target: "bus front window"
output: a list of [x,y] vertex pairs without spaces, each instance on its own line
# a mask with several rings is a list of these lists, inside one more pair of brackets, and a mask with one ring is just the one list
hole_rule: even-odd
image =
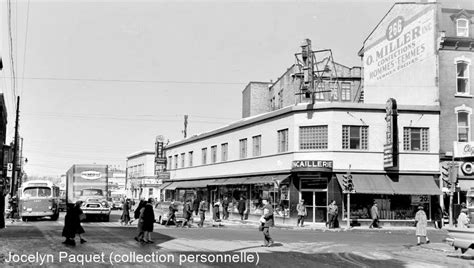
[[36,197],[37,195],[37,189],[35,188],[28,188],[23,191],[23,197],[27,198]]
[[47,197],[51,196],[51,189],[47,188],[39,188],[38,191],[38,197]]

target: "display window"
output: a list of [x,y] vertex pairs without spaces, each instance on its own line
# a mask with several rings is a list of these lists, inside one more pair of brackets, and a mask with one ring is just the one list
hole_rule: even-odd
[[[431,213],[430,202],[430,196],[424,195],[386,195],[356,194],[352,194],[350,204],[351,219],[371,219],[371,208],[376,201],[379,213],[379,219],[386,220],[413,220],[418,206],[422,204],[425,208],[425,212],[429,218]],[[344,194],[344,213],[343,218],[347,218],[347,200]]]

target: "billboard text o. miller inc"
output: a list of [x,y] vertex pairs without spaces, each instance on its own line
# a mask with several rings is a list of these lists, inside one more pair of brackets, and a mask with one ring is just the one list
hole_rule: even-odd
[[365,103],[384,103],[388,97],[392,97],[402,104],[432,104],[437,100],[436,77],[435,26],[436,6],[431,4],[396,4],[389,12],[365,42],[363,59],[364,77]]

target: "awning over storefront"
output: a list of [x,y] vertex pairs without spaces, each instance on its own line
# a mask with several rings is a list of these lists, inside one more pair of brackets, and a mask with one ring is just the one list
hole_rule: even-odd
[[178,189],[197,188],[204,188],[212,182],[214,181],[212,180],[198,180],[194,181],[176,181],[177,185],[176,188]]
[[236,178],[220,179],[214,180],[208,185],[226,185],[241,184],[249,178],[245,177],[242,177],[240,178]]
[[164,183],[157,188],[160,189],[160,190],[165,188],[173,182],[166,182]]
[[[422,175],[399,175],[392,178],[386,175],[380,174],[352,174],[355,193],[374,194],[387,194],[394,195],[392,194],[413,195],[441,195],[442,193],[440,189],[436,185],[432,176]],[[343,174],[335,174],[342,189],[343,187]]]
[[171,182],[171,183],[163,188],[163,190],[175,190],[178,185],[178,183],[176,182]]
[[[390,184],[390,182],[386,176],[382,174],[378,175],[379,174],[352,174],[353,181],[354,187],[356,193],[373,194],[394,194],[394,191]],[[344,188],[343,179],[343,174],[335,174],[342,188]]]
[[432,176],[414,175],[400,175],[394,178],[388,178],[391,180],[391,184],[394,190],[394,194],[413,195],[440,195],[443,193],[436,184]]
[[241,183],[245,184],[274,184],[275,182],[278,184],[279,184],[284,180],[290,176],[291,175],[285,174],[287,175],[273,175],[261,176],[247,177],[249,178],[245,181]]

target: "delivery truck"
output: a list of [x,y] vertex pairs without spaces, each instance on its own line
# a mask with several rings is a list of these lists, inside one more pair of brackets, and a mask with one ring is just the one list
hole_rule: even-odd
[[82,205],[81,208],[87,219],[94,218],[98,218],[108,222],[110,216],[111,208],[108,202],[108,165],[84,164],[75,164],[66,172],[66,201],[69,207],[70,204],[74,204],[78,201],[82,201]]

